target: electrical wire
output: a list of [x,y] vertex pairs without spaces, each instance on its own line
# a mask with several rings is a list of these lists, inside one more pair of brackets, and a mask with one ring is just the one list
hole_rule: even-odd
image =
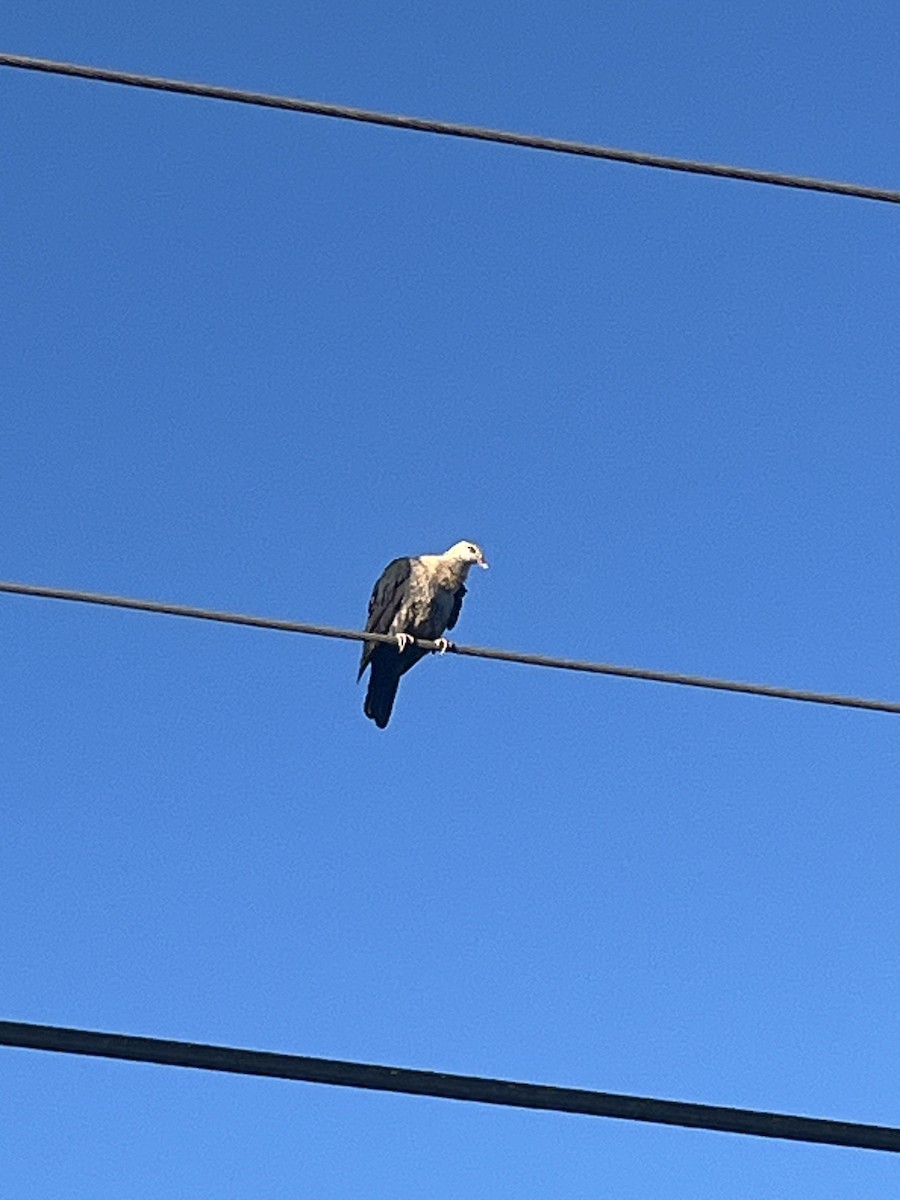
[[[612,664],[555,657],[450,643],[447,652],[461,656],[677,685],[894,714],[900,714],[900,703],[888,701],[692,675]],[[0,593],[84,603],[329,638],[390,644],[396,644],[395,636],[196,607],[0,580]],[[443,652],[440,642],[423,639],[412,639],[419,646],[429,652]]]
[[900,202],[900,191],[864,185],[673,157],[582,142],[397,114],[270,94],[26,56],[1,53],[0,66],[22,69],[160,91],[227,101],[434,134],[508,145],[681,172],[854,197],[896,204]]
[[596,1116],[786,1140],[900,1153],[900,1128],[563,1087],[329,1059],[27,1023],[0,1021],[0,1045],[88,1056],[431,1097],[511,1107]]

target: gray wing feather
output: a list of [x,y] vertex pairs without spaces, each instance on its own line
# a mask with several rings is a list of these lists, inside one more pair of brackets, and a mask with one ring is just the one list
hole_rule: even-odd
[[[411,568],[411,561],[409,557],[395,559],[389,563],[376,583],[369,601],[367,622],[365,628],[367,632],[389,633],[393,620],[408,599]],[[377,644],[364,642],[358,675],[359,679],[371,660]]]
[[465,585],[461,584],[454,595],[451,613],[445,629],[452,630],[456,624],[460,615],[463,600],[467,590]]

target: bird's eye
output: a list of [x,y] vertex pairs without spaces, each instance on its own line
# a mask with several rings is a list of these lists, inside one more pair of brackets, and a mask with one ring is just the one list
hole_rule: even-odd
[[470,544],[468,547],[468,551],[473,554],[477,554],[478,553],[477,548],[473,545]]

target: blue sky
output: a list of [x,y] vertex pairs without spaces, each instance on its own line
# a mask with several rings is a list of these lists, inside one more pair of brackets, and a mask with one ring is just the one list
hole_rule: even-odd
[[[457,634],[470,643],[897,699],[898,556],[897,211],[885,205],[599,163],[5,70],[0,73],[3,120],[0,466],[4,578],[359,627],[372,583],[388,559],[475,538],[493,565],[473,581]],[[382,734],[362,717],[355,645],[3,596],[1,1017],[896,1124],[899,968],[895,718],[468,660],[426,661],[403,682],[391,726]],[[899,15],[894,4],[480,5],[161,3],[151,6],[8,2],[3,50],[896,188]],[[895,1197],[896,1164],[877,1154],[2,1051],[0,1192],[11,1197],[521,1197]]]

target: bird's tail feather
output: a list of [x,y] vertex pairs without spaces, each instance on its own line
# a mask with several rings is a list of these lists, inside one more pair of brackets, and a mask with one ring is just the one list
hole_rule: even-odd
[[399,673],[386,667],[382,664],[373,661],[364,706],[364,713],[381,729],[387,727],[399,684]]

